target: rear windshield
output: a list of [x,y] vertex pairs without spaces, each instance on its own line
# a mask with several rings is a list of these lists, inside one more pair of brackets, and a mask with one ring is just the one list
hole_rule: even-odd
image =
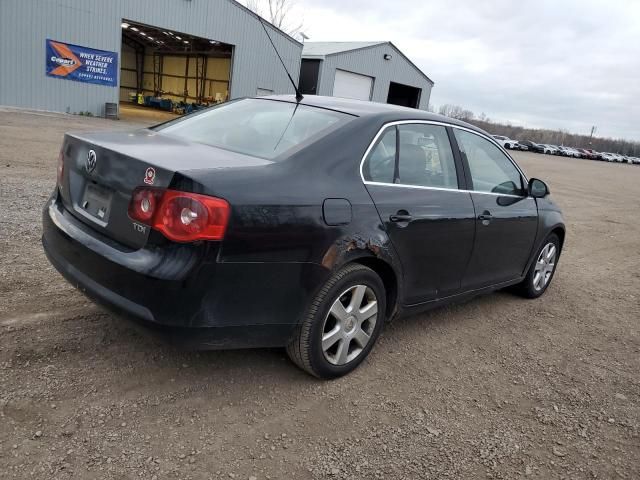
[[236,152],[246,154],[271,160],[288,150],[297,146],[308,140],[319,138],[340,125],[354,118],[347,114],[299,104],[263,99],[243,99],[212,108],[202,113],[155,127],[157,131],[179,137],[187,140],[206,144]]

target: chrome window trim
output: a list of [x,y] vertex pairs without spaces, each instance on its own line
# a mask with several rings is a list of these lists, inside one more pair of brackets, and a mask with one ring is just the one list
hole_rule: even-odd
[[472,193],[519,198],[527,198],[527,195],[522,195],[502,194],[491,192],[486,192],[475,190],[454,189],[413,185],[369,181],[364,178],[363,171],[363,165],[370,152],[380,137],[386,129],[392,126],[411,124],[423,124],[434,125],[458,129],[469,132],[487,140],[494,145],[505,155],[520,174],[524,180],[525,185],[528,184],[528,178],[515,161],[497,141],[488,136],[474,130],[461,126],[451,124],[444,122],[428,120],[403,120],[399,121],[394,121],[386,123],[381,127],[367,148],[361,160],[359,168],[360,176],[364,185],[374,185],[420,189]]
[[390,183],[380,182],[366,181],[362,182],[366,185],[393,187],[416,189],[431,190],[452,192],[471,193],[504,197],[509,197],[522,199],[528,197],[519,195],[507,194],[503,194],[492,192],[487,192],[472,190],[458,189],[454,189],[438,187],[431,187],[414,185],[402,184],[394,184]]

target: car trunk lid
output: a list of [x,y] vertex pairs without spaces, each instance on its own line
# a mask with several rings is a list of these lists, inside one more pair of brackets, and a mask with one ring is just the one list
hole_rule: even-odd
[[128,207],[133,191],[140,186],[171,188],[176,173],[191,170],[256,166],[272,163],[265,160],[179,139],[149,130],[144,129],[131,132],[73,133],[65,135],[62,151],[64,166],[62,182],[60,190],[63,204],[73,215],[99,232],[131,248],[139,248],[146,245],[151,229],[135,222],[128,216]]

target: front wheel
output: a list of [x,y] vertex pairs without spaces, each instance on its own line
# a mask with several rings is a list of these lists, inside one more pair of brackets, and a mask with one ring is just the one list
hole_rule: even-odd
[[540,296],[545,292],[552,280],[555,272],[560,252],[560,242],[557,234],[550,234],[536,253],[535,259],[522,283],[518,285],[518,290],[521,295],[527,298],[536,298]]
[[386,302],[384,286],[379,276],[368,267],[357,264],[351,264],[340,270],[329,279],[311,303],[305,316],[297,328],[287,348],[287,352],[292,361],[305,371],[317,377],[327,379],[342,376],[354,370],[366,357],[373,347],[382,329],[385,320]]

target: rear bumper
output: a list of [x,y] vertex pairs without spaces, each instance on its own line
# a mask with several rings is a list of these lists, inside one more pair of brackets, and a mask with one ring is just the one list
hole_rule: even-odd
[[308,303],[328,274],[322,266],[304,263],[221,263],[217,261],[219,251],[217,245],[204,242],[197,245],[171,245],[165,248],[130,250],[102,237],[76,219],[58,203],[55,194],[47,203],[43,212],[43,247],[50,262],[69,282],[96,302],[147,327],[172,340],[192,348],[232,348],[282,346],[286,344]]

